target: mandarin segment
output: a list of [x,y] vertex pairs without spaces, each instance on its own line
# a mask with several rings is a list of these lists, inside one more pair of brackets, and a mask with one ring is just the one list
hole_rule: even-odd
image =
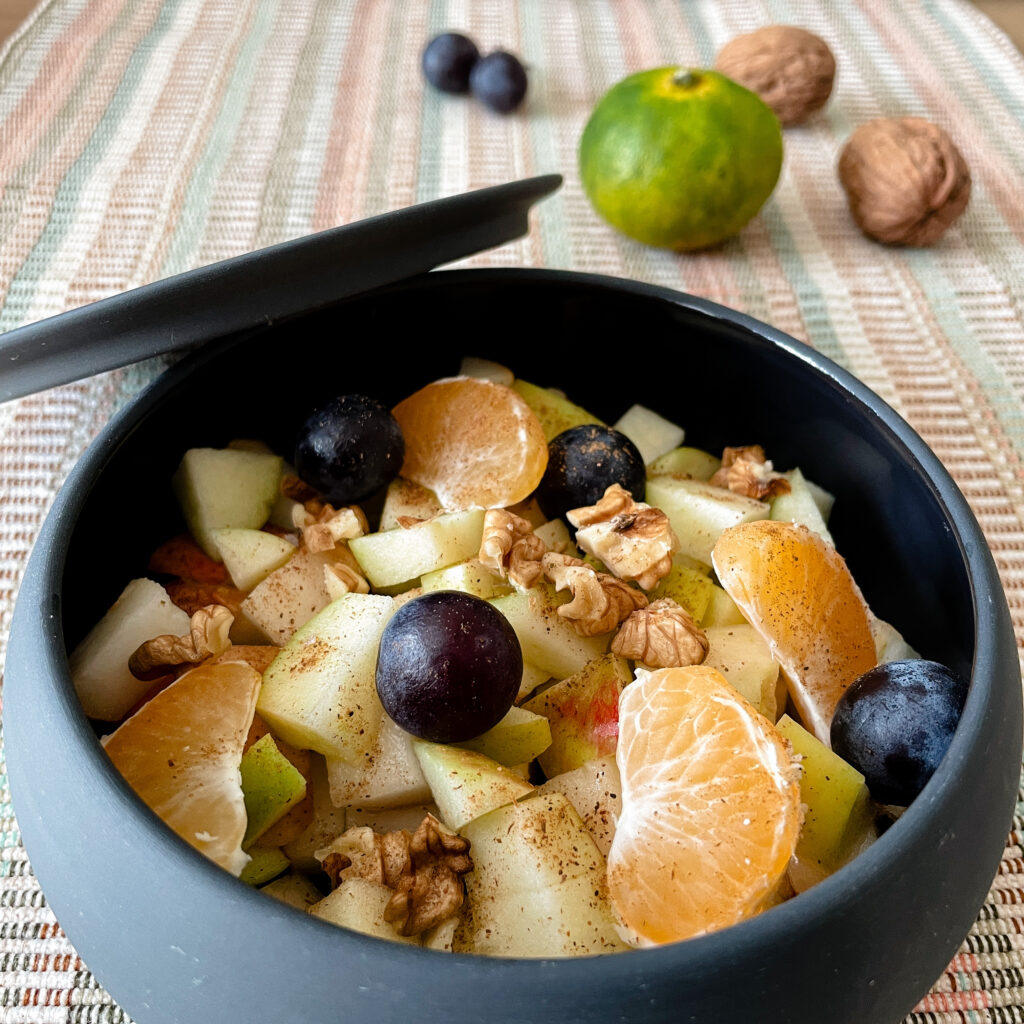
[[247,823],[239,770],[243,748],[253,716],[261,680],[259,672],[243,662],[198,665],[159,693],[102,742],[107,754],[137,795],[179,836],[226,870],[238,875],[249,859],[240,847]]
[[521,396],[508,387],[484,379],[461,376],[434,381],[399,403],[392,411],[401,428],[407,446],[401,475],[433,491],[446,510],[503,507],[524,500],[539,484],[548,462],[548,445],[540,421]]
[[824,744],[829,745],[829,727],[837,702],[851,683],[877,663],[868,607],[843,558],[817,534],[798,524],[765,520],[736,525],[722,533],[711,555],[714,568],[724,589],[765,640],[782,668],[792,700],[806,727]]
[[624,690],[620,703],[620,732],[616,758],[622,782],[622,811],[608,857],[608,880],[612,901],[623,922],[641,944],[677,941],[728,926],[756,914],[781,881],[797,843],[801,815],[798,770],[789,748],[775,728],[728,684],[719,672],[703,665],[638,673],[638,679]]

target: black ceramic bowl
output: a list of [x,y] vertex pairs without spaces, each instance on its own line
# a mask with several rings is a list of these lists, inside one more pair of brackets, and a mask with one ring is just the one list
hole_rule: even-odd
[[[973,923],[997,868],[1011,819],[1021,755],[1020,678],[1006,602],[982,534],[959,491],[928,448],[879,398],[824,357],[761,323],[708,302],[638,283],[565,273],[513,270],[432,273],[242,337],[218,340],[175,366],[113,421],[72,472],[40,535],[18,602],[4,686],[5,738],[15,809],[33,867],[57,917],[95,975],[140,1024],[368,1021],[588,1022],[887,1024],[906,1014],[940,974]],[[155,819],[111,768],[73,694],[65,656],[131,577],[143,573],[149,550],[181,527],[168,481],[184,449],[257,435],[287,453],[295,424],[321,398],[339,391],[363,391],[390,403],[434,378],[456,372],[463,352],[503,361],[526,379],[561,386],[600,416],[613,420],[633,402],[645,403],[686,427],[688,443],[710,448],[758,441],[781,467],[796,466],[838,496],[830,528],[876,614],[894,623],[918,650],[971,679],[969,699],[951,749],[936,775],[902,818],[856,861],[810,891],[742,925],[680,944],[601,958],[514,961],[434,953],[353,934],[267,899],[207,862]]]

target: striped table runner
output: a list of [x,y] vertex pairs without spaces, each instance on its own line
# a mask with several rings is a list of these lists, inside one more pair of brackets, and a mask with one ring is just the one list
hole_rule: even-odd
[[[539,208],[529,237],[465,261],[474,266],[545,266],[620,275],[692,292],[743,310],[807,341],[857,374],[910,421],[954,474],[986,532],[1004,581],[1019,639],[1024,639],[1024,60],[992,24],[960,0],[577,0],[43,0],[0,56],[0,331],[197,265],[404,205],[552,170],[567,176],[563,190]],[[669,63],[708,65],[729,38],[769,22],[803,25],[829,41],[839,67],[836,91],[826,110],[803,127],[786,130],[784,174],[770,202],[742,235],[712,252],[681,257],[639,246],[613,233],[592,214],[579,185],[574,152],[587,114],[602,91],[628,72]],[[940,244],[928,250],[892,250],[868,241],[852,226],[834,171],[839,148],[858,122],[888,113],[923,115],[949,128],[974,174],[969,211]],[[113,413],[164,366],[154,361],[0,407],[0,659],[26,557],[53,495],[80,452]],[[79,960],[35,885],[0,774],[0,1023],[127,1021]],[[935,1024],[1024,1021],[1024,872],[1018,818],[987,902],[956,958],[908,1021]],[[426,38],[449,27],[467,31],[484,49],[509,48],[530,64],[530,93],[523,111],[505,118],[423,87],[417,62]]]

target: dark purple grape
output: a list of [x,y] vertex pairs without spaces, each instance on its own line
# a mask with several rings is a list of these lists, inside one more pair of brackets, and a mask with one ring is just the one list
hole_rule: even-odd
[[479,51],[471,39],[459,33],[449,32],[435,36],[428,44],[422,53],[422,69],[425,77],[429,83],[440,90],[451,93],[464,93],[469,90],[470,72],[479,59]]
[[381,637],[375,684],[386,713],[404,730],[426,740],[443,743],[457,742],[475,737],[496,725],[511,707],[521,683],[523,663],[518,637],[505,617],[485,600],[457,591],[432,591],[407,601],[392,615]]
[[595,504],[612,484],[618,483],[638,501],[643,501],[646,487],[646,471],[642,456],[632,441],[622,433],[605,426],[589,424],[569,428],[550,441],[548,464],[535,496],[548,518],[564,517],[570,509]]
[[404,440],[399,425],[388,409],[376,400],[360,395],[347,395],[334,399],[314,411],[300,428],[294,452],[295,469],[301,479],[318,490],[335,505],[345,505],[365,499],[387,484],[399,473],[404,457]]
[[838,703],[830,728],[833,751],[862,773],[874,800],[906,807],[916,797],[937,768],[952,739],[967,695],[967,685],[940,663],[919,659],[888,662],[875,666],[852,683]]
[[469,84],[473,95],[488,108],[499,113],[508,113],[518,107],[525,97],[528,83],[526,70],[516,57],[504,51],[495,51],[480,59],[472,68]]

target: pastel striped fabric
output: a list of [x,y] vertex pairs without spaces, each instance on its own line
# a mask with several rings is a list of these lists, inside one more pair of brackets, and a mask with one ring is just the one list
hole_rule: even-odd
[[[529,237],[465,261],[471,265],[547,266],[626,276],[691,292],[743,310],[801,338],[849,368],[905,416],[948,466],[978,515],[1002,574],[1019,641],[1024,637],[1024,59],[992,24],[960,0],[578,0],[44,0],[0,56],[0,330],[5,330],[173,273],[302,234],[424,200],[553,170],[566,175],[563,190],[538,208]],[[580,188],[574,152],[586,117],[602,91],[630,71],[666,64],[709,65],[724,41],[770,22],[802,25],[826,38],[838,61],[837,87],[828,108],[805,126],[786,130],[784,176],[764,211],[739,237],[710,252],[683,257],[638,246],[608,229],[593,214]],[[864,238],[852,224],[834,171],[840,147],[855,125],[876,115],[922,115],[948,128],[972,169],[974,188],[968,212],[939,245],[927,250],[887,249]],[[154,361],[0,407],[0,659],[26,557],[54,493],[79,454],[115,410],[161,370],[164,361]],[[0,1023],[127,1021],[71,949],[35,882],[0,778]],[[910,1018],[913,1024],[1024,1022],[1024,860],[1018,816],[986,905],[953,962]],[[418,59],[426,38],[449,27],[466,31],[486,50],[505,47],[521,55],[530,66],[530,93],[524,110],[507,118],[422,86]]]

